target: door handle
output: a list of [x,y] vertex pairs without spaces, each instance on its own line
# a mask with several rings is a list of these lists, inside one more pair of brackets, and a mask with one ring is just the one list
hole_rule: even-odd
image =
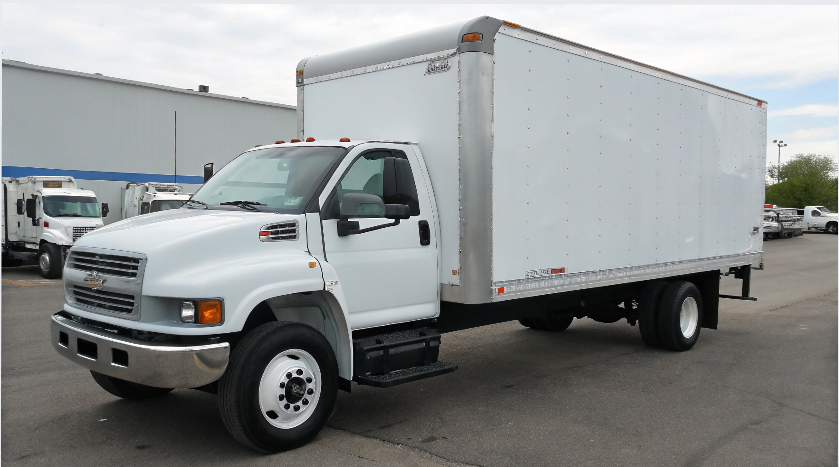
[[420,220],[418,223],[419,229],[419,233],[420,245],[425,246],[430,245],[430,229],[429,224],[427,220]]

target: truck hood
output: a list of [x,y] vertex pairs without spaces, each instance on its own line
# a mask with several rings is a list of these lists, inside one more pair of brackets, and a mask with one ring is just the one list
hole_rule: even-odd
[[[186,274],[197,269],[232,267],[243,262],[259,262],[263,258],[293,249],[298,253],[308,250],[305,233],[305,216],[259,212],[192,209],[174,209],[134,217],[114,223],[89,233],[76,242],[76,246],[140,253],[147,257],[146,276],[167,276],[174,273]],[[260,228],[266,225],[294,220],[298,221],[298,239],[274,242],[260,242],[259,237]]]

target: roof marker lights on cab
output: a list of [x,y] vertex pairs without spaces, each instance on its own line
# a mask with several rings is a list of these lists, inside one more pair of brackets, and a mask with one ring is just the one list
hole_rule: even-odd
[[290,143],[299,143],[300,141],[301,140],[294,138],[296,139],[292,139],[291,138]]
[[510,27],[515,28],[519,28],[522,27],[518,24],[506,21],[503,21],[503,24]]
[[350,142],[350,139],[345,137],[339,140],[339,142]]
[[471,42],[482,41],[482,34],[478,33],[466,33],[468,34],[464,34],[462,38],[462,42]]
[[282,140],[279,140],[274,143],[276,144],[283,144],[286,142]]
[[552,268],[551,270],[551,274],[558,274],[565,273],[565,269],[564,267],[562,268]]
[[316,140],[312,137],[308,137],[307,139],[306,137],[306,142],[313,142]]
[[260,144],[253,146],[255,147],[259,147],[263,145],[258,145]]

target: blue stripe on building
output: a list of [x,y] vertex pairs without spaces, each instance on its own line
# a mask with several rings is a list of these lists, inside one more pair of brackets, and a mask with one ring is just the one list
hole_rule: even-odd
[[109,172],[55,169],[29,167],[7,166],[2,166],[2,177],[49,176],[70,176],[80,180],[91,180],[118,181],[142,183],[148,182],[169,183],[204,184],[203,176],[178,175],[177,178],[173,175],[165,174],[156,174]]

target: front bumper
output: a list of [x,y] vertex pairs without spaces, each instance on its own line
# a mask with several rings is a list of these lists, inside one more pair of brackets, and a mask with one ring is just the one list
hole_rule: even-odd
[[226,342],[204,345],[178,346],[144,341],[114,334],[104,330],[81,324],[56,314],[51,318],[51,342],[57,352],[75,363],[98,373],[145,385],[164,388],[196,388],[218,380],[226,369],[229,359],[230,345]]

